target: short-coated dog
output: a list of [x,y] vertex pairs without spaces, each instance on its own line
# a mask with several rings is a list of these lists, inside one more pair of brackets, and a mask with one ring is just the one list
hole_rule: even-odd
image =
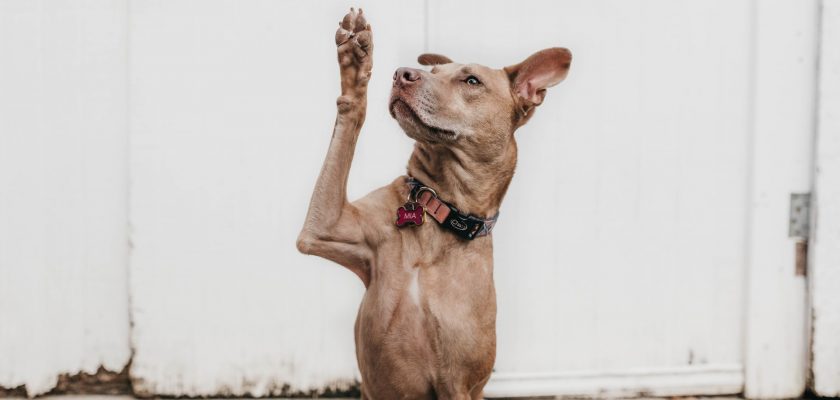
[[373,46],[371,29],[361,10],[351,10],[340,23],[335,37],[342,84],[334,132],[297,244],[299,251],[327,258],[355,272],[367,288],[355,324],[356,355],[362,378],[363,399],[479,399],[494,367],[496,344],[495,325],[496,313],[491,234],[502,201],[514,173],[517,157],[515,131],[529,120],[546,95],[546,89],[563,81],[570,67],[571,53],[565,48],[550,48],[537,52],[519,63],[498,70],[475,64],[459,64],[440,54],[422,54],[417,61],[431,69],[398,68],[394,75],[388,111],[415,143],[405,175],[354,202],[347,201],[346,185],[356,143],[366,115],[367,87],[371,75]]

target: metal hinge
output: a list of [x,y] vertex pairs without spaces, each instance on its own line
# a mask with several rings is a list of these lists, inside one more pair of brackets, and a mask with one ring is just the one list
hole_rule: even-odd
[[805,276],[807,272],[807,264],[808,242],[810,230],[810,217],[811,193],[791,193],[790,198],[789,223],[789,229],[788,236],[795,239],[795,274],[798,276]]

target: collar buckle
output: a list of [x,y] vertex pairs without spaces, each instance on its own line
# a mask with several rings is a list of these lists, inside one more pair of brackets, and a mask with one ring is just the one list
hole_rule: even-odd
[[[490,218],[482,218],[467,214],[463,214],[455,207],[449,203],[439,198],[435,190],[424,185],[413,177],[409,177],[408,181],[409,189],[408,200],[418,203],[423,206],[425,212],[431,215],[441,226],[457,235],[457,236],[467,240],[472,240],[478,237],[490,235],[495,224],[498,218],[498,213]],[[425,192],[429,192],[429,196],[420,196]]]

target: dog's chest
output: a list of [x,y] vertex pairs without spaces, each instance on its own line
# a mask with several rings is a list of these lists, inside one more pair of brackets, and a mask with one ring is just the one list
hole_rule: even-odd
[[360,310],[358,340],[369,343],[359,343],[364,348],[386,348],[399,354],[413,354],[412,358],[421,364],[425,360],[430,363],[449,354],[459,354],[480,360],[486,359],[488,352],[495,348],[495,316],[496,310],[492,271],[492,252],[487,249],[465,249],[456,247],[429,256],[429,246],[417,245],[403,249],[403,257],[393,258],[402,262],[386,265],[374,265],[377,269]]

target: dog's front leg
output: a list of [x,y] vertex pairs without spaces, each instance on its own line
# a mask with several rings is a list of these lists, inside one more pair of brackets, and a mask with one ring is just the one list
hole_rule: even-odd
[[372,66],[372,39],[370,27],[366,22],[361,10],[357,11],[351,9],[340,24],[336,34],[336,40],[341,77],[341,95],[337,101],[338,112],[329,149],[313,193],[305,223],[297,242],[297,247],[302,253],[317,255],[339,263],[356,273],[367,286],[370,279],[369,267],[372,251],[366,243],[364,228],[358,209],[347,200],[346,185],[357,139],[365,118],[367,102],[366,94]]

